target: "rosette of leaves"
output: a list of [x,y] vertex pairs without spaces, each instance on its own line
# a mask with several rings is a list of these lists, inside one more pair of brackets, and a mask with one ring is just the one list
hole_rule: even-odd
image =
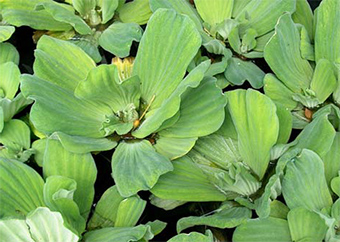
[[0,54],[1,52],[0,61],[0,157],[15,158],[21,161],[25,161],[29,158],[33,151],[30,148],[30,128],[21,120],[12,118],[31,102],[24,98],[22,94],[18,93],[20,78],[20,71],[17,65],[19,61],[19,56],[14,46],[8,43],[2,43],[2,41],[9,39],[11,35],[14,31],[14,27],[10,26],[0,26]]
[[275,75],[271,74],[267,74],[264,80],[265,85],[264,87],[265,93],[277,103],[279,103],[292,112],[294,120],[294,128],[302,128],[311,120],[313,112],[325,104],[332,102],[339,105],[339,82],[340,45],[339,41],[340,25],[340,0],[324,0],[316,10],[314,17],[308,5],[306,6],[305,11],[301,13],[296,25],[289,14],[284,14],[279,20],[275,28],[275,33],[266,46],[264,52],[264,56],[266,61],[273,71]]
[[[218,0],[214,1],[208,0],[195,0],[194,2],[196,9],[185,0],[150,0],[151,9],[154,11],[159,8],[171,8],[181,13],[188,15],[195,21],[196,25],[202,36],[204,46],[208,52],[217,55],[215,59],[215,63],[210,70],[210,75],[216,75],[221,83],[221,87],[224,87],[231,83],[235,85],[242,85],[246,80],[255,88],[259,88],[263,86],[263,79],[265,74],[258,66],[248,59],[262,58],[264,47],[267,42],[273,34],[275,25],[279,17],[286,12],[293,13],[296,8],[296,1],[274,0],[276,1],[256,0]],[[204,58],[198,57],[195,61],[199,63]]]
[[140,44],[133,66],[127,61],[121,63],[96,66],[92,59],[76,46],[68,42],[45,36],[39,41],[34,66],[35,76],[23,75],[21,89],[26,97],[35,101],[30,114],[30,119],[37,130],[48,136],[54,133],[68,150],[78,153],[108,150],[117,146],[112,158],[112,174],[121,195],[127,197],[135,194],[141,190],[148,190],[155,185],[159,177],[173,169],[171,160],[182,156],[190,151],[198,137],[204,136],[216,131],[223,124],[225,99],[214,78],[204,76],[210,62],[204,62],[185,76],[187,66],[201,45],[201,38],[193,23],[188,17],[177,14],[172,10],[163,10],[156,12],[150,19]]
[[52,0],[21,0],[17,1],[5,0],[1,0],[0,5],[3,17],[5,21],[15,26],[29,26],[39,31],[34,34],[34,39],[38,39],[41,35],[46,34],[58,38],[71,41],[79,46],[97,62],[101,61],[101,56],[97,46],[99,46],[113,54],[120,57],[125,57],[129,55],[131,45],[133,41],[139,41],[142,35],[142,30],[139,24],[145,24],[152,12],[149,7],[148,0],[136,0],[133,2],[125,4],[125,0],[67,0],[63,3],[59,3]]
[[[16,241],[20,242],[35,241],[79,241],[85,231],[89,212],[92,205],[94,184],[96,173],[94,162],[90,154],[75,154],[64,149],[58,140],[50,139],[48,144],[53,151],[46,158],[44,170],[45,182],[36,171],[19,161],[0,158],[0,199],[1,203],[0,224],[0,237],[6,241]],[[112,241],[122,242],[135,241],[147,241],[163,230],[166,224],[158,220],[144,224],[136,225],[145,208],[146,202],[137,196],[126,198],[120,196],[116,187],[110,187],[103,195],[99,201],[94,212],[88,224],[87,230],[92,230],[84,235],[84,241],[102,241],[108,238]],[[59,169],[62,165],[65,169]]]

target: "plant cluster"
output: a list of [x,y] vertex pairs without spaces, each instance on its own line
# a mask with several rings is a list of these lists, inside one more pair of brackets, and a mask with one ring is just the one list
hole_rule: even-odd
[[[170,242],[257,241],[340,241],[340,0],[323,0],[313,12],[307,0],[103,0],[0,0],[0,241],[45,242],[109,242],[157,241],[164,237]],[[34,32],[29,41],[36,43],[32,71],[23,69],[16,47],[11,43],[11,37],[19,26],[29,26]],[[168,224],[159,218],[148,220],[147,207],[156,207],[171,212],[189,204],[202,208],[200,212],[181,217],[176,224],[177,235],[163,235]],[[106,192],[94,190],[102,171],[96,168],[102,162],[110,162],[111,176],[104,177]]]

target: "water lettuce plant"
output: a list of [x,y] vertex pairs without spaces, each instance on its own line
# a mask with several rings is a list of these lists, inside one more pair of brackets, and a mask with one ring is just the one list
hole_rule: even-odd
[[322,0],[317,8],[307,0],[67,0],[0,0],[0,238],[6,241],[31,242],[44,241],[127,242],[168,241],[172,242],[255,241],[340,241],[340,128],[339,73],[340,59],[340,0]]

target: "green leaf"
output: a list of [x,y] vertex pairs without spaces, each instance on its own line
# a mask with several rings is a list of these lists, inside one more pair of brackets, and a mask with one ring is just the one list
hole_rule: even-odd
[[120,20],[124,23],[136,23],[140,25],[143,25],[147,23],[152,13],[150,6],[149,0],[134,0],[134,1],[126,3],[119,9],[119,16]]
[[47,143],[47,139],[45,138],[43,139],[39,139],[33,142],[32,144],[32,148],[34,151],[34,159],[38,166],[42,167],[43,165],[44,156],[45,152],[46,145]]
[[[87,35],[83,36],[77,35],[68,40],[68,41],[78,46],[79,47],[89,56],[97,63],[101,61],[102,59],[102,57],[98,49],[98,36],[94,35]],[[100,35],[97,33],[96,33],[96,34]]]
[[316,96],[320,102],[324,102],[332,93],[335,89],[337,85],[337,82],[335,74],[333,71],[333,66],[331,62],[326,59],[320,59],[317,63],[314,73],[312,81],[310,85],[311,89],[314,91]]
[[244,241],[245,242],[251,241],[254,242],[262,242],[266,241],[275,242],[290,242],[292,241],[287,221],[282,219],[274,218],[269,217],[265,219],[257,219],[249,220],[248,222],[241,225],[237,227],[233,235],[233,241],[238,242]]
[[9,39],[15,31],[15,28],[12,26],[0,26],[0,43],[5,41]]
[[277,112],[276,111],[279,121],[279,133],[277,143],[279,144],[283,144],[287,143],[291,135],[293,122],[292,120],[292,116],[288,108],[287,108],[283,106],[279,103],[274,103],[276,104]]
[[312,78],[313,72],[312,68],[307,60],[302,59],[300,52],[300,36],[297,28],[291,18],[289,14],[284,14],[279,20],[275,28],[275,33],[266,46],[264,52],[264,56],[267,63],[281,81],[292,91],[298,93],[303,89],[308,88]]
[[292,97],[294,93],[289,89],[279,80],[272,74],[266,74],[263,81],[264,83],[264,90],[266,95],[272,99],[275,103],[280,103],[278,104],[282,105],[290,110],[293,110],[297,105],[297,103]]
[[325,154],[321,156],[321,157],[324,162],[325,176],[326,176],[327,184],[330,184],[330,182],[334,177],[338,176],[338,172],[340,171],[340,162],[338,162],[340,159],[340,148],[339,150],[340,144],[340,132],[337,132],[335,136],[331,147],[329,151]]
[[156,235],[162,232],[165,228],[167,224],[167,223],[157,220],[154,221],[145,223],[147,224],[145,225],[149,225],[151,230],[152,234]]
[[226,19],[230,19],[232,14],[234,0],[227,1],[223,0],[210,1],[208,0],[195,0],[195,5],[197,9],[198,13],[199,13],[203,20],[212,26],[212,27],[220,23]]
[[183,156],[187,154],[192,148],[195,144],[197,138],[177,138],[160,136],[157,140],[155,145],[154,146],[157,152],[171,160],[173,160]]
[[184,204],[188,202],[184,201],[174,200],[165,199],[162,199],[154,195],[151,195],[149,199],[150,199],[150,203],[155,206],[159,208],[161,208],[168,211],[169,210],[171,210]]
[[91,69],[95,67],[95,63],[90,57],[86,55],[84,51],[75,45],[69,42],[49,37],[44,35],[39,41],[35,53],[34,72],[36,76],[40,78],[55,84],[65,89],[74,90],[79,82],[85,79]]
[[94,161],[90,153],[84,154],[78,154],[70,152],[63,148],[63,147],[59,141],[51,139],[48,139],[44,158],[43,169],[44,177],[57,176],[61,176],[69,178],[75,181],[77,185],[77,189],[74,194],[74,200],[78,205],[81,214],[86,220],[91,208],[94,196],[94,185],[96,178],[97,174],[97,170]]
[[215,186],[210,183],[207,177],[200,168],[195,165],[189,157],[183,157],[173,161],[174,170],[160,177],[157,183],[151,190],[152,193],[158,197],[164,199],[176,200],[185,201],[224,201],[225,197]]
[[118,0],[102,0],[101,3],[102,18],[102,24],[106,24],[108,21],[112,19],[118,6],[119,2]]
[[66,227],[73,231],[80,236],[84,232],[86,224],[85,220],[80,214],[79,209],[77,205],[73,200],[75,190],[77,186],[76,182],[72,179],[66,177],[60,176],[49,176],[46,180],[44,187],[44,200],[47,206],[53,211],[60,212],[65,222]]
[[194,147],[194,150],[200,153],[204,157],[218,166],[225,169],[229,168],[231,163],[243,161],[239,153],[237,141],[230,138],[225,138],[224,136],[216,134],[211,135],[199,138]]
[[88,232],[84,235],[84,242],[100,242],[105,241],[109,238],[110,238],[110,242],[128,242],[147,241],[152,238],[153,238],[153,235],[150,230],[150,226],[146,225],[139,225],[135,227],[114,227],[104,228]]
[[19,63],[19,54],[15,47],[12,44],[8,43],[0,43],[0,54],[1,52],[0,59],[0,64],[2,64],[8,62],[12,62],[18,65]]
[[321,59],[326,59],[332,62],[340,62],[340,44],[338,40],[340,39],[340,0],[324,0],[320,5],[317,10],[316,20],[315,35],[315,58],[317,62]]
[[298,23],[303,25],[307,31],[308,33],[308,35],[311,40],[314,38],[313,31],[313,13],[311,8],[307,0],[297,0],[296,3],[296,11],[292,14],[292,18],[295,23]]
[[[116,113],[123,110],[127,108],[127,106],[132,105],[137,109],[139,108],[140,89],[138,77],[135,76],[121,82],[119,78],[119,71],[115,65],[111,64],[112,65],[100,65],[97,67],[92,69],[85,80],[80,82],[75,91],[75,95],[79,98],[86,100],[91,100],[106,104],[108,106]],[[139,117],[128,121],[132,122]]]
[[3,118],[5,122],[8,121],[10,121],[13,117],[13,116],[22,110],[23,108],[32,103],[32,100],[29,100],[25,98],[22,94],[23,93],[19,93],[19,94],[15,96],[13,100],[10,100],[6,98],[0,100],[0,106],[3,110]]
[[54,19],[52,15],[48,11],[44,10],[35,10],[37,4],[46,3],[54,3],[50,0],[29,0],[31,1],[23,0],[19,0],[15,1],[9,0],[2,0],[0,4],[2,11],[2,16],[5,21],[17,27],[24,26],[28,26],[34,29],[39,30],[62,31],[66,31],[71,30],[72,26],[66,23],[60,22]]
[[[17,159],[21,161],[21,159],[20,159],[23,154],[24,150],[28,150],[30,147],[30,130],[28,126],[22,121],[20,120],[14,119],[7,122],[6,122],[3,129],[0,133],[0,142],[4,147],[2,148],[5,148],[13,154],[12,158]],[[1,157],[1,152],[4,150],[0,150],[0,155]]]
[[140,138],[145,137],[149,135],[157,129],[165,129],[165,123],[168,122],[178,114],[178,116],[183,94],[190,88],[194,88],[198,86],[201,82],[203,80],[204,76],[210,65],[210,61],[204,61],[191,71],[177,87],[171,95],[162,103],[160,107],[155,109],[151,112],[147,113],[145,118],[137,130],[133,131],[133,135]]
[[240,36],[243,36],[246,31],[251,28],[257,31],[258,37],[269,32],[273,29],[279,18],[284,12],[293,13],[295,10],[295,1],[289,1],[279,0],[267,1],[263,0],[259,2],[255,1],[252,1],[244,7],[241,12],[234,18],[240,22],[241,22],[240,27]]
[[5,97],[9,99],[13,99],[18,90],[20,78],[20,71],[17,65],[12,62],[6,62],[8,63],[0,64],[0,74],[1,78],[0,89],[0,98],[4,98]]
[[118,208],[120,204],[124,199],[119,193],[116,186],[111,186],[113,187],[108,188],[101,197],[96,206],[93,214],[88,224],[88,229],[91,230],[98,228],[108,227],[112,227],[115,225],[116,217],[117,219]]
[[57,132],[53,134],[52,133],[52,137],[55,137],[60,140],[60,141],[64,148],[71,152],[80,154],[98,151],[105,151],[113,149],[117,144],[117,142],[115,141],[104,138],[99,139],[80,136],[71,136],[61,132]]
[[[163,136],[181,138],[206,136],[218,130],[222,124],[224,119],[224,108],[226,104],[226,100],[222,92],[216,85],[216,79],[207,76],[198,87],[193,89],[188,89],[181,98],[181,105],[179,110],[180,116],[177,122],[170,127],[160,131],[159,134]],[[210,102],[206,102],[206,100],[210,100]]]
[[90,14],[91,10],[94,10],[96,6],[96,0],[72,0],[72,4],[77,12],[79,12],[83,17],[87,17]]
[[300,155],[291,160],[287,165],[285,175],[282,182],[282,192],[287,205],[291,209],[299,207],[303,207],[310,210],[321,210],[324,208],[330,208],[333,204],[331,195],[330,195],[324,173],[323,162],[317,154],[310,150],[303,149]]
[[[168,10],[162,9],[155,12],[148,22],[148,25],[140,43],[138,52],[135,60],[133,73],[139,76],[141,83],[141,97],[146,104],[151,104],[149,111],[150,112],[159,107],[166,99],[170,97],[182,80],[186,72],[187,67],[197,52],[201,44],[201,39],[198,32],[195,27],[193,22],[186,16],[177,14],[174,10]],[[154,102],[150,103],[153,98]]]
[[336,133],[333,126],[328,120],[329,112],[325,112],[319,115],[314,114],[314,120],[309,124],[305,127],[296,139],[299,143],[294,147],[300,148],[304,148],[309,149],[315,152],[320,156],[325,155],[329,150],[333,142]]
[[243,85],[243,84],[246,80],[250,83],[252,87],[258,89],[262,87],[263,85],[263,81],[265,74],[260,68],[253,63],[249,61],[242,61],[241,59],[237,58],[230,58],[228,64],[228,65],[224,73],[224,74],[228,81],[235,85]]
[[228,93],[228,106],[238,134],[239,150],[244,162],[251,168],[260,179],[262,179],[264,175],[268,165],[270,157],[270,150],[277,140],[279,131],[279,121],[276,114],[276,106],[268,97],[254,90],[248,89],[247,91],[241,90],[232,91]]
[[192,232],[188,234],[179,234],[171,238],[168,242],[193,242],[191,241],[200,242],[213,242],[214,240],[213,234],[212,234],[210,230],[207,230],[205,234],[206,235],[196,232]]
[[325,238],[326,232],[328,228],[325,223],[323,219],[317,214],[302,207],[296,208],[291,210],[288,214],[288,222],[291,234],[291,236],[293,241],[321,241]]
[[31,107],[30,119],[36,129],[45,134],[51,134],[56,131],[64,132],[69,135],[90,137],[95,138],[101,138],[105,136],[105,132],[103,129],[103,123],[107,118],[105,117],[113,112],[107,105],[98,105],[98,103],[86,100],[80,100],[74,96],[73,92],[64,89],[52,83],[43,80],[34,76],[27,75],[23,75],[22,80],[21,89],[24,96],[31,100],[35,100],[35,104]]
[[224,208],[220,209],[212,215],[206,215],[199,217],[185,217],[180,219],[177,223],[177,232],[179,233],[187,228],[192,227],[198,225],[204,225],[218,228],[222,229],[229,228],[233,228],[238,226],[246,221],[251,218],[251,212],[248,208],[242,207],[231,207],[229,208]]
[[275,200],[270,203],[270,215],[268,216],[276,218],[287,219],[288,212],[290,211],[288,207],[283,203],[277,200]]
[[123,197],[128,197],[135,194],[139,191],[144,190],[149,190],[154,186],[161,175],[173,170],[172,164],[169,159],[157,153],[150,143],[150,142],[146,140],[130,143],[124,142],[120,143],[116,149],[112,157],[112,175],[116,183],[118,190]]
[[19,161],[0,158],[0,208],[0,218],[9,217],[22,217],[26,215],[31,211],[38,207],[45,206],[43,199],[43,188],[44,182],[38,173],[28,166]]
[[137,196],[133,196],[123,200],[119,205],[116,219],[115,223],[115,227],[132,227],[136,225],[142,214],[144,210],[146,205],[146,201],[143,200]]
[[336,177],[331,180],[331,184],[330,184],[332,189],[335,194],[340,197],[340,176],[339,176],[337,177]]
[[0,221],[0,230],[1,238],[7,241],[28,242],[56,241],[60,241],[77,242],[79,239],[79,237],[64,226],[63,223],[64,222],[62,216],[57,212],[51,212],[48,208],[40,207],[28,214],[26,220],[13,219],[5,220]]
[[142,29],[138,24],[134,23],[125,23],[115,22],[106,29],[102,34],[99,39],[99,43],[101,47],[102,47],[109,52],[117,56],[121,57],[125,57],[129,56],[131,46],[133,41],[139,42],[142,36]]
[[154,13],[158,8],[172,9],[181,14],[187,15],[195,24],[197,29],[202,29],[202,21],[197,11],[188,1],[184,0],[149,0],[151,9]]
[[72,11],[71,11],[65,7],[69,6],[64,4],[53,2],[41,2],[43,3],[39,3],[36,7],[36,10],[46,10],[55,20],[69,24],[79,33],[83,35],[89,34],[93,33],[91,29],[86,23],[83,19],[78,16]]

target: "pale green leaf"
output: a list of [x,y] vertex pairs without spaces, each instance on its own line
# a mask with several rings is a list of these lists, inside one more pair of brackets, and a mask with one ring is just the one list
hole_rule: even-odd
[[314,35],[313,34],[313,13],[311,8],[307,0],[296,0],[296,11],[292,14],[292,18],[295,23],[298,23],[303,25],[306,29],[308,33],[308,35],[310,39],[313,39]]
[[110,238],[110,242],[128,242],[147,241],[152,238],[153,238],[153,234],[151,233],[150,228],[148,225],[138,225],[140,226],[132,227],[114,227],[104,228],[88,232],[84,235],[84,242],[100,242],[107,241],[108,238]]
[[323,58],[328,60],[331,62],[340,62],[340,41],[339,43],[340,35],[340,0],[324,0],[320,5],[317,10],[316,20],[315,39],[315,56],[316,62]]
[[32,212],[27,216],[26,220],[31,236],[35,242],[58,241],[63,241],[74,242],[78,241],[79,237],[68,229],[63,225],[64,222],[62,216],[57,212],[52,212],[47,208],[38,208]]
[[57,132],[53,134],[52,135],[52,136],[58,138],[60,141],[64,148],[71,152],[80,154],[82,153],[86,153],[98,151],[104,151],[113,149],[117,144],[117,142],[109,139],[103,138],[99,139],[80,136],[71,136],[61,132]]
[[245,8],[247,4],[253,0],[234,0],[233,10],[232,13],[232,17],[234,18]]
[[[89,56],[97,63],[101,61],[102,59],[102,57],[100,53],[98,47],[99,45],[98,40],[98,36],[94,35],[87,35],[83,36],[77,35],[67,41],[71,42],[79,47]],[[100,35],[97,33],[96,33],[96,34]]]
[[283,203],[277,200],[275,200],[270,203],[270,215],[268,216],[276,218],[287,219],[288,212],[290,211],[288,207]]
[[297,208],[291,210],[288,214],[288,222],[291,234],[293,241],[313,241],[318,242],[316,241],[322,242],[325,237],[327,229],[328,228],[325,223],[323,219],[316,213],[305,208],[301,207]]
[[0,106],[3,110],[3,117],[5,122],[11,120],[15,114],[19,113],[23,108],[32,103],[32,100],[29,100],[25,98],[22,94],[23,93],[19,93],[19,94],[15,96],[13,100],[10,100],[6,98],[2,99],[0,99]]
[[248,222],[237,227],[233,235],[233,242],[240,242],[242,241],[247,242],[251,241],[254,242],[291,242],[292,240],[291,238],[287,220],[269,217],[265,219],[257,219],[249,220]]
[[282,105],[290,110],[293,110],[297,105],[297,103],[292,97],[294,93],[272,74],[266,74],[263,81],[264,83],[264,90],[266,95],[272,99],[275,103],[280,103],[278,104]]
[[315,152],[320,156],[324,156],[329,150],[332,144],[336,133],[333,126],[328,120],[329,112],[325,112],[321,114],[316,116],[316,114],[313,115],[314,117],[313,121],[305,127],[296,139],[299,143],[294,147],[300,148],[304,148],[309,149]]
[[0,234],[1,238],[5,241],[28,242],[36,242],[57,241],[78,242],[79,237],[64,226],[62,216],[56,212],[52,212],[47,208],[40,207],[28,214],[26,220],[13,219],[1,220],[0,223]]
[[[197,87],[201,82],[203,80],[204,76],[210,65],[210,61],[205,61],[201,63],[189,73],[177,87],[171,95],[162,103],[160,107],[155,109],[151,112],[147,113],[145,118],[137,130],[132,133],[136,137],[141,138],[149,135],[157,129],[163,129],[167,126],[170,127],[169,120],[171,120],[177,115],[179,115],[179,111],[181,103],[181,98],[188,89]],[[177,122],[178,119],[174,120]]]
[[340,157],[340,148],[339,150],[340,144],[340,132],[337,132],[335,136],[331,147],[329,151],[325,154],[321,156],[322,159],[324,163],[325,174],[327,182],[327,184],[330,184],[330,182],[333,178],[337,176],[339,171],[340,171],[340,161],[339,163]]
[[339,176],[337,177],[336,177],[331,180],[331,185],[330,183],[331,188],[335,194],[340,197],[340,176]]
[[116,149],[112,157],[112,175],[115,181],[120,194],[124,197],[128,197],[135,194],[139,191],[144,190],[149,190],[154,186],[161,175],[173,170],[172,164],[169,159],[157,153],[148,140],[142,140],[142,141],[132,142],[131,143],[125,142],[120,143]]
[[0,133],[0,143],[6,148],[13,151],[15,155],[19,157],[12,157],[15,158],[19,158],[21,153],[25,148],[26,150],[30,148],[30,130],[29,128],[23,121],[15,119],[13,119],[5,123],[3,129]]
[[119,193],[116,186],[112,186],[104,192],[104,193],[101,197],[96,206],[93,214],[88,224],[88,229],[92,230],[98,228],[109,227],[113,227],[115,223],[118,211],[118,208],[120,204],[124,199]]
[[143,200],[137,196],[133,196],[128,198],[127,198],[120,202],[115,223],[115,227],[132,227],[136,225],[142,214],[144,210],[146,205],[146,201]]
[[210,230],[207,230],[205,234],[206,235],[196,232],[192,232],[188,234],[179,234],[171,238],[168,242],[194,242],[192,241],[199,242],[213,242],[214,240],[213,234],[212,234]]
[[331,62],[326,59],[320,59],[317,63],[314,73],[312,81],[310,85],[310,88],[314,91],[316,96],[320,102],[324,102],[332,93],[335,89],[337,85],[337,82],[335,74],[333,71],[333,66]]
[[300,155],[291,160],[287,165],[285,175],[282,182],[282,192],[287,205],[291,209],[299,207],[303,207],[310,210],[320,210],[324,208],[330,208],[333,204],[331,195],[328,189],[324,173],[323,162],[317,154],[310,150],[303,149]]
[[96,178],[97,174],[97,170],[94,161],[90,153],[84,154],[78,154],[70,152],[63,148],[63,147],[59,141],[51,139],[48,139],[44,158],[43,169],[44,177],[55,176],[53,175],[62,176],[75,180],[77,185],[77,189],[74,194],[74,200],[78,205],[81,214],[86,220],[90,211],[94,197],[94,185]]
[[[300,52],[300,36],[297,28],[291,18],[290,14],[284,14],[279,20],[275,28],[275,33],[266,46],[264,52],[265,59],[272,70],[287,87],[294,92],[299,93],[303,89],[308,88],[312,78],[313,72],[312,68],[307,60],[302,59]],[[294,1],[286,1],[290,3]]]
[[177,231],[178,233],[190,227],[198,225],[204,225],[218,228],[222,229],[229,228],[233,228],[238,226],[246,221],[251,218],[251,212],[248,208],[242,207],[233,207],[229,208],[224,208],[220,209],[212,215],[206,215],[199,217],[185,217],[180,219],[177,223]]
[[[142,38],[134,64],[134,74],[138,75],[141,81],[141,97],[146,104],[151,104],[149,112],[159,107],[174,92],[184,76],[188,65],[196,54],[201,44],[201,39],[198,32],[195,27],[194,23],[186,16],[178,14],[173,10],[160,9],[153,14],[149,21],[145,32]],[[154,96],[154,102],[150,103]]]
[[226,19],[230,19],[232,14],[234,0],[224,1],[226,0],[217,0],[213,1],[207,0],[195,0],[195,5],[199,14],[205,22],[209,23],[211,27],[214,27],[215,25],[220,23]]
[[257,66],[253,63],[249,61],[244,61],[238,58],[230,58],[228,64],[228,65],[224,73],[225,76],[229,82],[235,85],[242,85],[246,80],[250,83],[252,87],[258,89],[262,87],[263,85],[263,80],[265,76],[265,73]]
[[44,35],[39,41],[35,53],[34,72],[36,76],[45,80],[53,83],[63,88],[68,89],[73,91],[76,87],[78,83],[86,78],[90,70],[95,67],[95,63],[90,57],[86,55],[84,51],[75,45],[69,42],[53,38]]
[[35,104],[31,107],[30,119],[36,129],[45,134],[51,134],[56,131],[64,132],[69,135],[90,137],[95,138],[101,138],[105,136],[105,132],[103,129],[103,123],[112,112],[112,111],[107,105],[98,105],[98,103],[91,101],[77,99],[72,92],[64,89],[50,82],[48,82],[34,76],[27,75],[23,75],[22,78],[21,90],[25,97],[31,100],[35,100]]
[[1,205],[0,214],[0,218],[11,216],[14,217],[22,217],[26,215],[31,211],[41,206],[45,206],[43,199],[43,188],[44,182],[38,173],[28,166],[19,161],[0,158],[0,207]]
[[188,202],[184,201],[174,200],[166,199],[162,199],[154,195],[151,195],[149,199],[150,199],[150,203],[155,206],[161,208],[165,210],[171,210],[184,204]]
[[20,71],[17,65],[12,62],[6,62],[8,63],[0,64],[0,74],[1,78],[0,87],[0,98],[4,98],[13,99],[18,90],[19,86],[20,76]]
[[102,0],[101,3],[102,18],[102,24],[106,24],[108,21],[112,19],[114,15],[119,3],[118,0]]
[[268,97],[254,90],[248,89],[247,91],[241,90],[232,91],[228,93],[228,106],[238,134],[239,146],[239,150],[244,162],[251,168],[260,179],[262,179],[266,171],[270,157],[270,150],[277,140],[279,131],[279,121],[276,112],[276,106]]
[[[160,135],[171,137],[180,137],[184,138],[189,137],[199,137],[208,135],[218,130],[222,124],[224,119],[224,108],[226,104],[225,97],[221,91],[216,85],[216,79],[207,76],[198,87],[193,89],[188,89],[181,97],[180,116],[177,122],[172,126],[163,130],[161,130]],[[205,101],[209,99],[209,103]]]
[[12,62],[18,65],[19,63],[19,54],[15,47],[12,44],[8,43],[0,43],[0,54],[1,52],[0,59],[0,64],[2,64],[8,62]]
[[162,232],[165,228],[167,224],[167,223],[157,220],[154,221],[145,223],[147,224],[146,225],[150,226],[150,227],[152,234],[156,235]]
[[156,141],[156,143],[154,146],[157,152],[170,159],[171,160],[176,159],[185,155],[190,151],[195,144],[197,138],[177,138],[160,136]]
[[13,26],[0,26],[0,43],[5,41],[9,39],[12,35],[14,33],[15,29]]
[[125,23],[115,22],[106,29],[102,34],[99,39],[99,43],[101,47],[102,47],[109,52],[117,56],[121,57],[125,57],[129,56],[131,46],[133,41],[139,42],[142,36],[142,29],[138,24],[134,23]]
[[292,116],[288,108],[285,107],[279,103],[275,103],[276,105],[277,111],[276,113],[278,117],[279,121],[279,133],[277,143],[279,144],[283,144],[287,143],[291,135],[293,122],[292,120]]
[[[137,109],[139,108],[140,88],[139,78],[135,76],[121,82],[119,78],[119,71],[115,65],[111,64],[112,65],[100,65],[97,67],[92,69],[85,80],[80,82],[75,91],[75,94],[78,98],[86,100],[93,100],[108,105],[118,116],[118,112],[126,109],[129,105],[133,105]],[[139,117],[135,117],[135,119],[128,121],[132,122]],[[121,117],[124,119],[128,119],[128,117]]]
[[157,9],[161,8],[172,9],[181,14],[183,14],[189,16],[191,20],[193,20],[195,24],[197,29],[202,29],[202,21],[196,9],[186,0],[149,0],[151,9],[154,13]]
[[80,215],[79,209],[77,205],[73,199],[75,190],[77,186],[76,182],[72,179],[66,177],[60,176],[49,176],[46,180],[44,187],[44,201],[51,211],[60,212],[65,222],[65,226],[75,233],[80,235],[84,232],[86,223],[85,219]]
[[157,183],[151,190],[152,193],[158,197],[164,199],[176,200],[185,201],[224,201],[225,197],[215,186],[210,183],[207,177],[200,168],[195,165],[190,158],[185,156],[172,162],[174,166],[174,170],[160,177]]
[[78,16],[72,11],[71,11],[65,7],[69,6],[64,4],[53,2],[41,2],[43,3],[39,3],[36,7],[36,10],[40,11],[42,10],[46,10],[55,20],[69,24],[80,34],[84,35],[93,33],[91,29],[83,19]]
[[136,23],[140,25],[143,25],[147,23],[149,19],[152,14],[152,12],[150,8],[149,0],[134,0],[134,1],[126,3],[119,9],[119,17],[122,22],[127,23]]
[[17,219],[3,219],[5,220],[0,220],[0,236],[3,241],[7,241],[26,242],[35,242],[32,238],[28,227],[25,220]]
[[72,0],[72,4],[77,11],[84,17],[88,17],[89,13],[90,15],[91,10],[94,10],[96,5],[96,0]]
[[42,167],[43,165],[44,156],[45,152],[46,145],[47,143],[47,139],[45,138],[43,139],[39,139],[33,142],[32,144],[32,148],[34,151],[34,159],[38,166]]
[[277,0],[268,1],[266,0],[262,0],[258,1],[252,1],[244,7],[240,13],[234,18],[240,22],[241,22],[240,27],[240,35],[242,36],[248,29],[252,28],[256,30],[258,36],[260,36],[267,33],[273,29],[276,23],[279,18],[284,12],[293,13],[295,10],[295,1]]

